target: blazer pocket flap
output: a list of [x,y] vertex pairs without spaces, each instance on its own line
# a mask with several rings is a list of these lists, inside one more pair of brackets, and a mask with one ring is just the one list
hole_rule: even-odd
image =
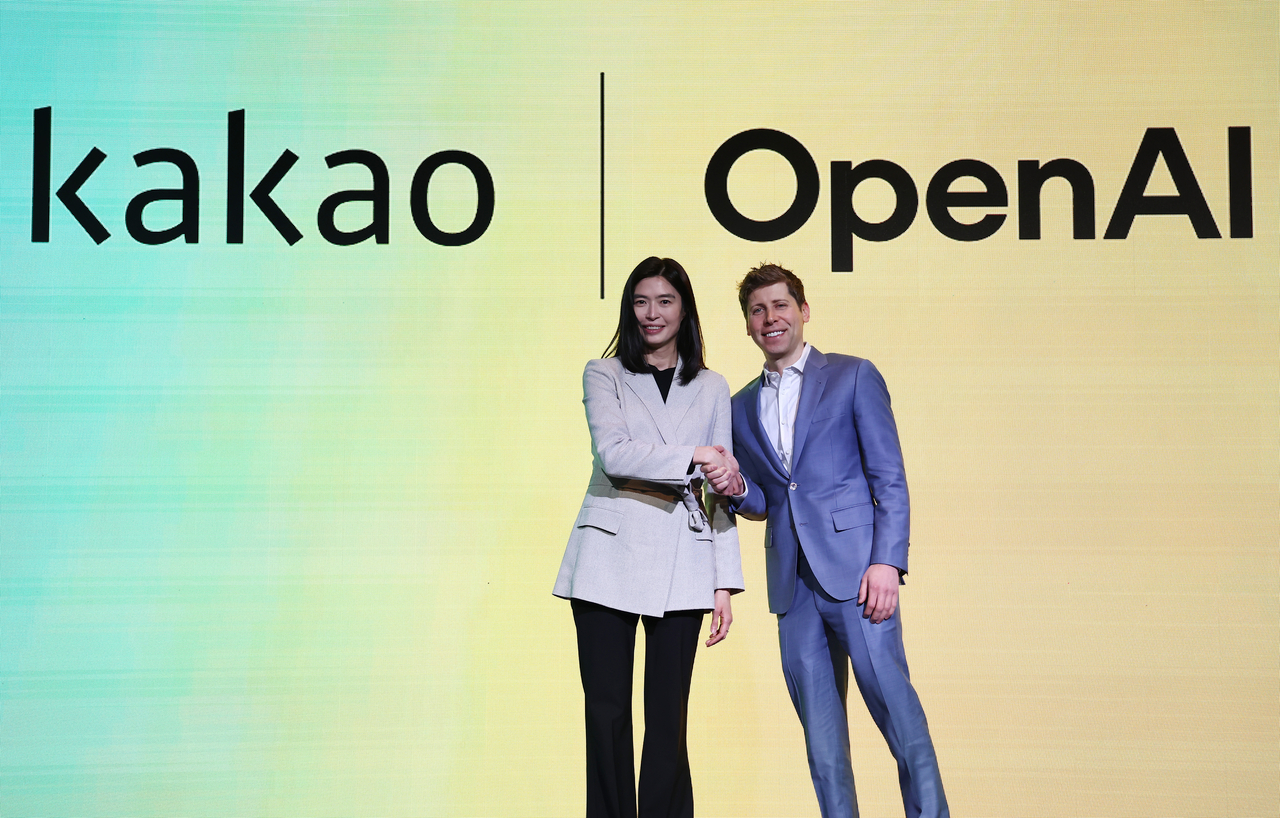
[[596,528],[611,534],[616,534],[619,530],[623,515],[618,512],[606,508],[595,506],[584,506],[580,511],[576,524],[576,528],[589,527]]
[[874,506],[871,502],[835,510],[831,512],[834,524],[835,530],[839,531],[874,524]]
[[815,423],[839,417],[849,418],[852,423],[852,411],[846,406],[842,406],[833,404],[829,405],[820,404],[816,409],[810,423]]

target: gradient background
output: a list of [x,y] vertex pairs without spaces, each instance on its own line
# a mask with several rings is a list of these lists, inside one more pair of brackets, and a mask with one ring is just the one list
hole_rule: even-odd
[[[1278,6],[1277,2],[845,4],[4,3],[0,5],[0,813],[7,815],[575,815],[583,809],[581,699],[570,610],[549,592],[590,468],[579,373],[611,336],[624,276],[647,254],[679,258],[696,284],[712,365],[736,387],[757,374],[761,357],[744,333],[732,286],[751,265],[777,260],[806,279],[815,346],[874,359],[892,389],[914,499],[912,573],[903,594],[909,655],[956,816],[1273,816],[1280,810],[1280,319]],[[741,524],[748,592],[736,598],[733,636],[698,659],[689,732],[701,815],[817,815],[799,727],[786,694],[764,592],[761,525]],[[1252,126],[1255,237],[1197,240],[1186,217],[1138,216],[1128,240],[1072,240],[1066,184],[1045,186],[1043,240],[1017,239],[1016,160],[1074,157],[1094,174],[1100,237],[1146,127],[1175,127],[1220,228],[1226,233],[1226,128]],[[940,236],[922,209],[907,234],[884,244],[855,243],[853,274],[829,273],[829,162],[875,158],[902,164],[922,191],[942,163],[972,157],[996,166],[1010,187],[1009,221],[989,240],[962,244]],[[768,246],[736,239],[712,219],[701,191],[706,161],[727,137],[753,126],[784,130],[805,144],[822,172],[822,199],[802,230]],[[427,155],[452,148],[477,154],[494,175],[497,208],[489,231],[468,247],[435,247],[413,229],[406,197],[414,169]],[[161,145],[188,151],[201,169],[201,243],[140,246],[124,231],[124,206],[138,191],[177,184],[172,166],[133,167],[132,154]],[[368,185],[363,168],[326,169],[323,156],[350,147],[378,152],[392,172],[391,243],[340,248],[319,238],[314,211],[327,194]],[[109,158],[80,192],[114,236],[97,247],[54,198],[50,243],[30,242],[32,109],[53,106],[53,188],[97,145]],[[306,237],[290,248],[248,203],[244,245],[224,244],[226,111],[246,108],[246,189],[288,148],[302,157],[274,195]],[[892,760],[859,701],[851,705],[854,763],[864,815],[901,814]],[[744,213],[768,219],[790,203],[794,177],[781,158],[757,151],[735,166],[729,190]],[[464,171],[445,167],[431,186],[432,215],[448,230],[470,222],[476,192]],[[607,298],[598,298],[598,81],[607,73]],[[869,182],[854,197],[866,219],[888,215],[884,190]],[[1162,163],[1147,193],[1174,192]],[[368,210],[352,204],[340,211],[354,228]],[[147,208],[156,228],[177,210]]]

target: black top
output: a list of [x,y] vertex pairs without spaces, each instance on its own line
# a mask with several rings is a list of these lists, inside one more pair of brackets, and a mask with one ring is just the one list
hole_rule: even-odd
[[651,364],[647,364],[648,370],[652,374],[661,394],[664,403],[666,402],[674,376],[676,370],[674,366],[668,369],[663,370],[659,370]]

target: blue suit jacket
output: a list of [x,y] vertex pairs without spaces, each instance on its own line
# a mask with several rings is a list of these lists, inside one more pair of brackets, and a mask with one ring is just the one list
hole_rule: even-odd
[[856,598],[862,576],[870,563],[885,563],[906,572],[909,540],[909,498],[900,446],[885,381],[870,361],[846,355],[824,355],[814,348],[806,361],[796,419],[791,474],[787,474],[764,431],[759,414],[760,377],[745,386],[732,399],[734,451],[749,490],[734,510],[751,519],[767,518],[765,541],[769,605],[772,613],[785,613],[793,597],[799,542],[822,589],[839,600]]

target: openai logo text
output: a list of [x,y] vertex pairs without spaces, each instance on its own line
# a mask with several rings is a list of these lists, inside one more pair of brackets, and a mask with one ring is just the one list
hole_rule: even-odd
[[[714,153],[707,165],[704,182],[706,202],[715,219],[733,235],[755,242],[772,242],[790,235],[807,222],[819,201],[819,169],[807,149],[792,136],[773,129],[752,129],[731,136]],[[846,160],[830,162],[830,210],[831,266],[836,273],[853,270],[853,238],[880,243],[900,237],[916,219],[920,198],[915,181],[902,166],[883,159],[870,159],[855,166]],[[1222,238],[1219,228],[1174,127],[1147,128],[1105,229],[1104,239],[1126,239],[1137,215],[1185,215],[1198,239]],[[1008,207],[1008,188],[995,167],[975,159],[958,159],[941,166],[930,179],[925,194],[925,208],[936,231],[956,241],[976,242],[994,235],[1006,221],[1006,213],[985,212],[975,219],[960,220],[953,209]],[[1032,158],[1017,161],[1019,239],[1041,238],[1041,189],[1049,179],[1064,179],[1071,189],[1073,238],[1095,239],[1095,196],[1093,176],[1085,165],[1072,158],[1057,158],[1045,163]],[[772,151],[787,160],[796,176],[796,192],[789,209],[775,218],[762,221],[745,217],[731,202],[727,187],[728,174],[737,160],[754,149]],[[1231,238],[1253,237],[1251,128],[1230,126],[1227,130],[1228,223]],[[869,179],[879,179],[891,186],[896,204],[888,217],[878,222],[867,221],[856,212],[851,198],[858,185]],[[1158,161],[1163,161],[1177,192],[1173,195],[1147,195],[1145,191]],[[951,186],[959,180],[975,180],[979,190],[952,191]]]

